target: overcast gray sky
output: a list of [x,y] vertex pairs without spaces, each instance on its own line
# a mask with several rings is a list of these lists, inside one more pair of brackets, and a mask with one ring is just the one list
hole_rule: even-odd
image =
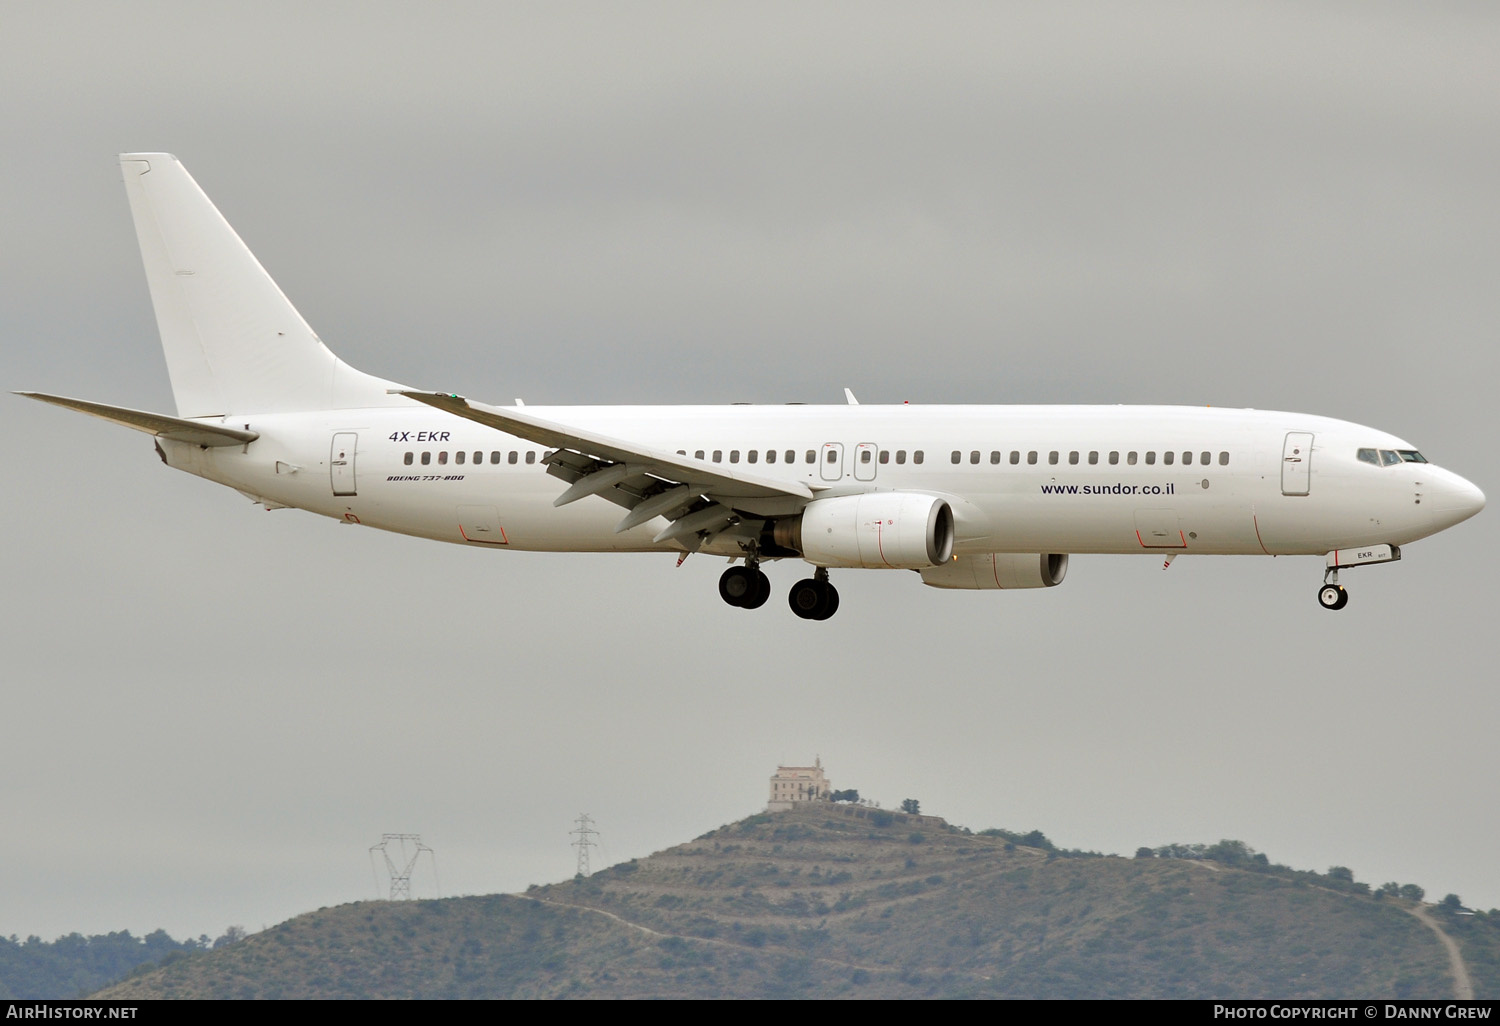
[[[172,402],[115,155],[126,149],[176,152],[334,351],[361,369],[418,386],[534,403],[837,402],[848,385],[866,402],[1157,402],[1294,409],[1394,431],[1495,496],[1495,326],[1500,323],[1500,9],[1490,4],[625,4],[143,3],[0,3],[0,384],[171,412]],[[1408,548],[1402,563],[1350,572],[1348,610],[1318,609],[1319,559],[1075,558],[1064,586],[1044,593],[942,594],[904,574],[840,573],[841,613],[824,625],[794,619],[781,595],[800,572],[771,566],[777,596],[754,614],[718,602],[718,560],[479,553],[257,508],[233,492],[164,468],[138,433],[0,396],[9,468],[0,508],[0,650],[3,660],[0,934],[166,928],[176,936],[268,925],[309,909],[375,895],[367,849],[384,831],[418,831],[435,850],[444,894],[511,890],[572,875],[571,819],[590,811],[611,861],[647,854],[759,809],[776,763],[823,759],[834,782],[891,805],[909,796],[958,825],[1044,830],[1059,845],[1131,854],[1137,846],[1238,838],[1299,869],[1348,864],[1360,880],[1412,882],[1485,908],[1500,905],[1494,634],[1496,512]]]

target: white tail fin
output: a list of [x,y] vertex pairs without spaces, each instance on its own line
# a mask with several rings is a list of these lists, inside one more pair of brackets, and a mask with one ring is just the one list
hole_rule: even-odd
[[121,154],[120,160],[179,415],[185,418],[401,405],[406,401],[385,393],[401,386],[352,370],[325,347],[179,161],[168,153]]

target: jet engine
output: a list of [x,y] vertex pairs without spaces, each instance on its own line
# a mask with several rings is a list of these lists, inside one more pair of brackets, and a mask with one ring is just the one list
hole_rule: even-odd
[[815,500],[805,507],[800,517],[776,522],[773,526],[773,542],[778,548],[794,550],[813,565],[826,567],[923,569],[946,563],[951,557],[954,538],[954,516],[947,501],[921,493],[874,492]]
[[1051,587],[1061,583],[1066,575],[1068,554],[1046,553],[986,553],[956,558],[940,566],[923,569],[921,573],[924,583],[937,588],[971,590],[1036,588]]

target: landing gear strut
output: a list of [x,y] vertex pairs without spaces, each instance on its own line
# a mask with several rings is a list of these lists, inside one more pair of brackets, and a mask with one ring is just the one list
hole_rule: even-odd
[[758,567],[757,563],[753,561],[744,566],[734,566],[725,571],[719,580],[719,593],[725,602],[736,607],[750,609],[757,608],[766,602],[771,592],[771,586],[768,578]]
[[814,578],[801,580],[791,587],[788,598],[790,608],[800,618],[815,620],[827,620],[837,611],[839,604],[838,591],[829,583],[826,567],[815,570]]
[[1325,571],[1325,581],[1318,593],[1318,601],[1325,609],[1338,610],[1342,609],[1347,605],[1349,597],[1347,592],[1338,582],[1338,567],[1333,567]]

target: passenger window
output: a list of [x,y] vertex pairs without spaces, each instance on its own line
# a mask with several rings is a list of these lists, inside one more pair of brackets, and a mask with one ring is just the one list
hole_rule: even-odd
[[1099,458],[1099,451],[1090,451],[1088,458],[1088,463],[1091,465],[1097,465]]
[[448,461],[448,451],[440,451],[438,454],[438,465],[446,465]]
[[479,451],[473,452],[473,458],[472,462],[475,464],[483,464],[483,453]]
[[907,455],[906,450],[898,450],[896,454],[896,463],[899,465],[905,464]]
[[805,462],[811,464],[816,462],[816,455],[814,450],[807,450],[805,456]]
[[501,463],[502,455],[500,451],[492,451],[490,455],[490,464],[496,465]]
[[414,454],[409,451],[404,454],[403,461],[405,465],[412,465],[414,458]]
[[677,454],[682,456],[686,456],[686,450],[677,450]]
[[1069,465],[1078,465],[1080,455],[1078,451],[1070,451],[1069,458]]
[[826,462],[831,465],[837,463],[839,454],[837,450],[830,448],[827,453]]
[[731,450],[729,461],[732,464],[737,464],[740,459],[740,450]]
[[525,456],[525,460],[526,464],[534,464],[536,461],[536,451],[528,451]]
[[714,450],[712,454],[712,461],[716,463],[722,462],[722,450]]
[[1034,450],[1028,452],[1027,459],[1028,465],[1035,465],[1038,460],[1038,452]]
[[1211,452],[1205,451],[1200,453],[1200,463],[1205,466],[1211,465]]
[[977,450],[970,452],[970,464],[977,465],[980,461],[981,453]]
[[1174,452],[1169,450],[1163,453],[1163,461],[1164,465],[1173,465],[1175,456]]
[[1127,464],[1132,466],[1137,464],[1137,451],[1128,451],[1126,459]]
[[1049,456],[1048,461],[1049,465],[1056,465],[1059,461],[1059,452],[1054,450],[1049,452]]
[[466,461],[466,454],[464,451],[460,451],[455,454],[455,463],[462,466]]
[[759,451],[757,450],[749,450],[746,455],[748,463],[753,464],[757,463]]
[[1111,451],[1109,454],[1108,461],[1110,465],[1117,465],[1119,462],[1119,457],[1120,455],[1118,451]]
[[696,450],[694,454],[694,458],[698,460],[702,460],[705,458],[705,454],[704,450]]
[[774,464],[777,459],[777,450],[768,450],[766,453],[766,462],[769,464]]
[[786,450],[784,456],[786,463],[790,464],[795,462],[795,452],[792,450]]
[[1229,453],[1226,451],[1220,451],[1218,461],[1221,466],[1226,466],[1229,462]]
[[951,461],[954,465],[961,463],[961,452],[955,449],[951,454]]
[[862,449],[860,452],[860,462],[863,464],[869,464],[871,461],[871,453],[869,449]]
[[1156,460],[1156,455],[1155,451],[1147,451],[1145,455],[1145,463],[1148,465],[1154,465]]
[[1184,466],[1193,464],[1193,453],[1190,451],[1184,451],[1182,454],[1182,462]]
[[925,454],[923,450],[916,450],[913,454],[913,463],[919,465],[924,463]]
[[879,464],[888,464],[890,459],[890,450],[881,450],[879,456]]
[[431,461],[431,451],[424,451],[421,455],[420,461],[422,465],[429,465]]
[[990,456],[990,462],[992,465],[996,465],[1000,464],[1002,455],[1000,451],[991,451]]
[[1021,455],[1020,451],[1011,451],[1009,461],[1011,465],[1019,465]]
[[511,465],[515,465],[518,461],[518,451],[509,451],[507,462]]

